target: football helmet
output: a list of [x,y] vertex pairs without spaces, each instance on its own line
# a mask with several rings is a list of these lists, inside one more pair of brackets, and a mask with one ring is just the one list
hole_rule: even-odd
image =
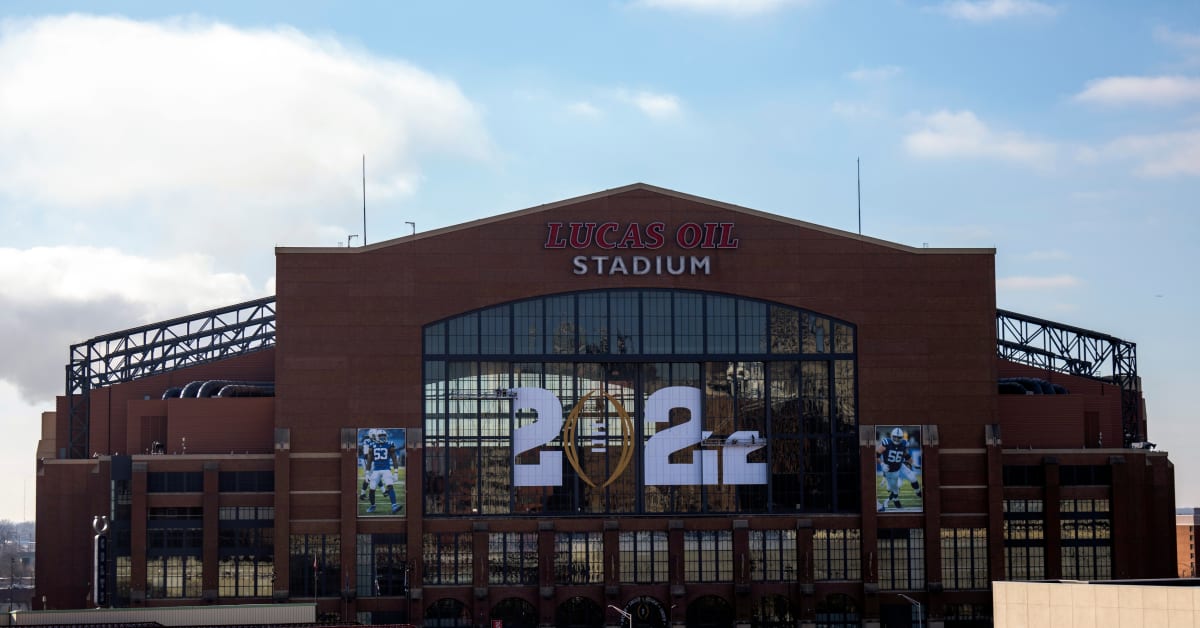
[[891,434],[891,438],[899,440],[903,440],[905,436],[904,432],[901,428],[897,427],[892,430]]

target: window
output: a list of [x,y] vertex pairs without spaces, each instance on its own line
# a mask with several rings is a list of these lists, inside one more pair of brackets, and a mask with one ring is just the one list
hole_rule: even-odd
[[364,597],[405,595],[408,589],[410,573],[407,561],[407,534],[358,534],[356,546],[356,590],[358,595]]
[[231,556],[221,558],[219,565],[219,582],[218,593],[220,597],[271,597],[275,577],[274,566],[271,556]]
[[[426,514],[479,516],[579,514],[859,512],[859,490],[856,331],[852,325],[794,307],[699,291],[642,289],[583,291],[502,304],[446,319],[424,327],[424,504]],[[689,423],[687,409],[673,407],[666,421],[645,415],[650,395],[674,385],[701,389],[700,421]],[[541,419],[532,408],[515,408],[503,392],[515,387],[541,388],[555,395],[562,415]],[[697,427],[713,436],[698,453],[685,444],[672,448],[661,438],[647,445],[656,434],[675,426],[679,437]],[[662,468],[689,475],[684,482],[649,481],[639,470]],[[572,439],[524,429],[537,422],[542,430],[567,421],[573,410]],[[737,431],[753,433],[756,447],[746,452],[724,443]],[[520,466],[538,472],[523,483],[512,482]],[[725,479],[723,470],[735,468],[739,475]],[[744,459],[750,469],[724,463]]]
[[843,530],[814,530],[813,547],[814,581],[860,580],[861,548],[860,533],[858,529],[845,529]]
[[879,587],[884,590],[914,590],[923,588],[925,584],[924,553],[924,534],[922,529],[880,529],[878,533],[879,571]]
[[172,492],[203,492],[203,472],[147,472],[147,493]]
[[975,589],[986,589],[989,585],[987,553],[988,549],[986,528],[944,528],[940,530],[941,542],[942,580],[946,589],[954,590]]
[[1017,487],[1021,486],[1036,487],[1041,487],[1045,485],[1044,468],[1039,465],[1003,465],[1003,485],[1008,486]]
[[440,584],[472,584],[473,559],[472,534],[468,532],[459,533],[428,533],[423,536],[424,583],[433,585]]
[[338,595],[341,586],[340,545],[340,534],[301,534],[290,536],[290,576],[291,594],[295,597],[313,597]]
[[202,591],[202,560],[197,556],[148,556],[146,564],[146,598],[200,598]]
[[556,584],[598,584],[603,582],[604,573],[603,556],[603,541],[601,533],[593,532],[577,532],[573,533],[555,533],[555,547],[554,570]]
[[488,539],[489,544],[488,557],[489,584],[530,585],[538,585],[538,558],[537,533],[506,532],[489,534]]
[[1112,578],[1112,548],[1110,507],[1108,499],[1064,499],[1059,501],[1062,578],[1080,580],[1106,580]]
[[1045,547],[1043,501],[1038,499],[1007,499],[1003,501],[1004,515],[1003,523],[1005,555],[1005,579],[1025,581],[1045,579]]
[[668,537],[666,531],[638,531],[634,532],[620,532],[619,543],[621,574],[620,578],[622,583],[659,583],[667,581],[669,570],[669,562]]
[[1104,465],[1061,465],[1060,470],[1060,485],[1064,486],[1083,485],[1106,486],[1111,485],[1111,467]]
[[273,471],[265,471],[236,471],[219,473],[219,491],[224,492],[274,492],[274,476]]
[[732,568],[732,531],[684,531],[684,569],[686,582],[732,582]]
[[750,579],[756,582],[795,582],[798,577],[796,559],[796,530],[750,530],[749,535],[749,550],[751,570]]

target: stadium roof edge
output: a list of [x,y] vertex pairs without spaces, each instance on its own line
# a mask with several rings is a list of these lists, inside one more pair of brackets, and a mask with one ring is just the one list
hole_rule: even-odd
[[846,231],[755,209],[689,194],[640,182],[495,215],[411,235],[399,237],[357,247],[319,247],[285,246],[275,247],[276,254],[303,253],[357,254],[408,243],[461,230],[478,227],[555,209],[569,205],[632,192],[643,191],[708,205],[718,208],[779,222],[861,242],[916,254],[929,255],[960,254],[995,255],[996,248],[933,248],[915,247]]

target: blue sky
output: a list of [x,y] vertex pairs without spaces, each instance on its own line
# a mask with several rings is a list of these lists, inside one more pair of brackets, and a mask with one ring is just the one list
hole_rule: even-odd
[[68,345],[99,334],[272,293],[274,245],[336,245],[361,232],[360,159],[366,154],[370,242],[447,225],[639,181],[855,232],[855,159],[862,159],[863,234],[916,246],[997,248],[998,306],[1135,341],[1150,418],[1150,439],[1173,453],[1178,505],[1200,505],[1200,460],[1170,446],[1198,435],[1186,396],[1200,375],[1197,286],[1200,177],[1200,4],[1185,2],[1061,2],[1024,0],[839,2],[834,0],[614,0],[606,2],[408,3],[378,2],[10,2],[0,3],[0,312],[0,427],[13,436],[0,445],[0,472],[22,480],[0,487],[0,518],[32,518],[37,417],[61,393]]

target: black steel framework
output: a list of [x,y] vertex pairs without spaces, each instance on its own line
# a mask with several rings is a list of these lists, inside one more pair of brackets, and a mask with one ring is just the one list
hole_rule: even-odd
[[1056,372],[1113,383],[1121,387],[1122,395],[1122,417],[1123,447],[1129,447],[1143,440],[1140,383],[1137,373],[1136,344],[1105,334],[1004,310],[997,310],[997,353],[1003,359]]
[[67,457],[84,458],[89,455],[90,393],[92,389],[130,381],[176,369],[198,365],[274,347],[276,328],[275,296],[271,296],[101,336],[70,346],[70,363],[66,366],[66,392],[69,416]]

